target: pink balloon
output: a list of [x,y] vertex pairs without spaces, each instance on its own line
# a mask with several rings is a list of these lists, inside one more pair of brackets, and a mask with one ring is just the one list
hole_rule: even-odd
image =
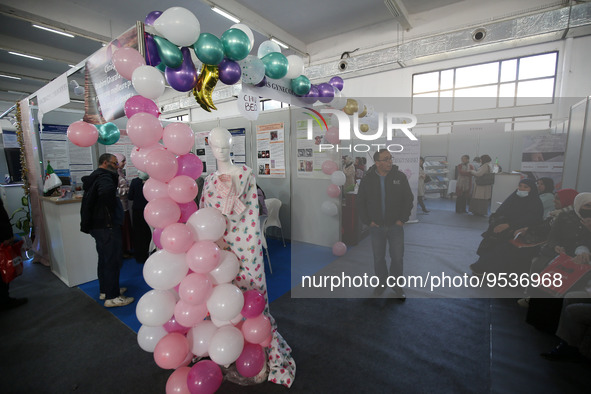
[[190,152],[195,142],[195,137],[193,131],[187,124],[178,122],[167,125],[164,129],[163,136],[163,142],[166,148],[178,155],[184,155]]
[[200,177],[203,171],[203,164],[201,160],[195,155],[191,153],[187,153],[189,154],[182,155],[178,157],[178,170],[176,175],[184,175],[188,176],[193,179],[196,179]]
[[168,194],[175,202],[180,203],[187,203],[194,200],[198,193],[198,187],[195,180],[185,175],[179,175],[170,180],[168,186]]
[[191,270],[197,273],[207,273],[216,268],[220,263],[220,256],[221,256],[219,247],[212,241],[198,241],[193,244],[186,254],[186,260],[187,264]]
[[271,333],[264,341],[259,344],[264,348],[265,348],[269,347],[272,341],[273,337],[273,336]]
[[140,95],[135,95],[127,100],[124,107],[125,115],[129,118],[138,113],[147,113],[157,117],[160,115],[159,109],[157,105],[154,101]]
[[197,305],[205,303],[211,294],[213,287],[212,281],[210,276],[206,274],[195,273],[191,273],[184,278],[180,283],[179,290],[179,297],[185,302],[192,305]]
[[247,377],[254,377],[260,372],[263,367],[266,360],[265,352],[261,346],[257,344],[245,343],[243,350],[241,354],[236,361],[236,367],[238,371],[242,376]]
[[251,343],[258,344],[262,343],[271,333],[271,326],[269,318],[262,314],[256,317],[248,319],[244,322],[242,328],[242,332],[246,341]]
[[187,377],[191,368],[187,366],[183,366],[176,369],[170,376],[167,381],[165,389],[165,394],[190,394],[187,383]]
[[184,301],[181,299],[176,303],[174,310],[174,316],[177,321],[181,324],[186,327],[192,327],[204,320],[208,312],[206,304],[193,305]]
[[161,242],[161,236],[163,229],[161,228],[155,228],[153,232],[152,236],[155,246],[159,249],[163,249]]
[[136,49],[128,47],[124,47],[118,49],[113,53],[112,58],[113,63],[117,72],[123,77],[128,80],[132,80],[132,75],[136,68],[146,65],[145,59]]
[[259,291],[252,289],[244,292],[244,305],[242,310],[241,315],[246,318],[253,318],[259,315],[263,312],[266,305],[265,299],[263,295]]
[[339,131],[337,127],[333,126],[327,130],[325,137],[327,141],[331,144],[337,144],[340,142],[339,135]]
[[160,198],[164,198],[168,197],[168,184],[157,180],[153,178],[149,178],[145,183],[143,187],[143,194],[147,201],[151,201]]
[[337,242],[333,245],[332,250],[333,254],[336,256],[343,256],[347,251],[347,246],[342,242]]
[[162,137],[163,133],[163,129],[161,123],[154,115],[147,113],[140,112],[135,114],[128,120],[126,128],[129,137],[132,143],[138,147],[142,148],[157,144]]
[[178,332],[176,333],[185,334],[190,330],[190,327],[186,327],[182,325],[177,322],[174,316],[173,316],[168,322],[163,325],[163,328],[169,333]]
[[322,163],[322,170],[324,174],[330,175],[338,169],[338,167],[337,163],[331,160],[327,160]]
[[181,211],[181,216],[179,220],[179,222],[186,223],[189,218],[192,214],[198,210],[197,204],[195,201],[191,201],[187,203],[182,203],[178,204]]
[[78,121],[71,124],[70,125],[67,130],[67,136],[70,141],[74,144],[81,147],[88,147],[93,145],[97,142],[98,138],[98,132],[97,128],[93,125],[83,121]]
[[169,333],[160,340],[156,345],[154,352],[154,358],[156,363],[160,368],[167,369],[174,369],[183,363],[189,351],[189,345],[186,337],[179,333]]
[[158,198],[151,201],[146,205],[144,212],[144,217],[147,223],[154,228],[164,228],[169,225],[177,222],[180,217],[180,209],[176,203],[169,198]]
[[164,150],[154,150],[147,155],[146,160],[146,172],[152,177],[162,182],[168,182],[175,177],[178,169],[178,163],[175,155],[171,152]]
[[221,385],[223,378],[222,372],[219,366],[214,362],[210,360],[202,360],[191,367],[187,377],[187,385],[191,394],[212,394],[216,392]]
[[146,172],[146,155],[155,150],[162,150],[166,149],[159,143],[148,147],[140,148],[134,148],[130,156],[133,163],[136,168],[142,172]]
[[176,254],[185,253],[191,246],[194,242],[191,228],[182,223],[174,223],[165,227],[162,232],[160,241],[163,247],[163,249],[171,253]]
[[330,197],[334,198],[338,198],[341,194],[341,190],[339,186],[334,184],[330,184],[327,188],[327,195]]

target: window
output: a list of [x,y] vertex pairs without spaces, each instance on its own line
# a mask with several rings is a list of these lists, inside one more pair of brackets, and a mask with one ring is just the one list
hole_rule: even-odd
[[558,52],[551,52],[542,54],[460,67],[444,70],[413,75],[413,114],[438,113],[483,109],[488,109],[553,103],[554,95]]
[[268,99],[266,100],[261,100],[262,107],[262,111],[272,110],[277,109],[284,108],[288,108],[289,104],[274,100]]

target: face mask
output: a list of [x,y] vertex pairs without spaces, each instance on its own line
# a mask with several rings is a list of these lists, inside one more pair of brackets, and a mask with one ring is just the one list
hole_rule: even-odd
[[583,218],[591,218],[591,209],[580,209],[579,212],[580,216]]
[[527,197],[529,193],[528,191],[517,190],[516,193],[517,196],[522,197]]

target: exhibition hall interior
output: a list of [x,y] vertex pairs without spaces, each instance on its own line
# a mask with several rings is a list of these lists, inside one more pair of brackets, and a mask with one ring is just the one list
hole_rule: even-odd
[[397,0],[272,2],[251,0],[102,1],[78,0],[0,1],[0,184],[2,241],[0,245],[0,392],[167,393],[412,393],[589,392],[591,353],[591,128],[591,2],[586,0]]

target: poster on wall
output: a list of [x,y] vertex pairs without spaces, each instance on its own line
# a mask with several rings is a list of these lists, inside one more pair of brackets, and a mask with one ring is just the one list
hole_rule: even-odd
[[61,177],[70,177],[70,166],[68,150],[68,141],[66,133],[68,126],[64,125],[60,125],[44,124],[41,130],[40,137],[42,153],[43,170],[45,170],[49,162],[50,164],[56,174]]
[[[321,144],[330,144],[326,139],[326,135],[327,129],[331,127],[331,117],[326,117],[326,125],[309,122],[309,119],[305,118],[295,121],[296,127],[296,169],[298,178],[330,179],[330,176],[322,172],[322,164],[327,160],[333,160],[340,166],[340,161],[332,150],[326,151],[321,150]],[[312,139],[308,139],[308,129],[310,123],[312,130]]]
[[[210,146],[208,140],[209,131],[195,132],[195,153],[201,160],[203,164],[203,174],[206,175],[217,170],[217,163]],[[246,132],[245,128],[227,129],[232,135],[232,148],[230,155],[234,164],[239,165],[246,165]]]
[[537,179],[544,177],[548,177],[553,179],[556,189],[561,188],[565,154],[566,148],[566,134],[555,134],[553,135],[542,135],[538,136],[532,135],[524,136],[523,145],[521,171],[530,177]]
[[257,162],[256,173],[258,177],[273,178],[285,178],[286,171],[285,164],[285,152],[284,154],[285,139],[284,122],[276,123],[262,125],[258,125],[256,129]]
[[128,181],[138,176],[138,170],[133,164],[130,158],[132,152],[134,148],[134,145],[131,141],[127,135],[121,135],[119,141],[114,144],[106,146],[106,152],[113,154],[117,153],[123,155],[126,159],[125,173]]

